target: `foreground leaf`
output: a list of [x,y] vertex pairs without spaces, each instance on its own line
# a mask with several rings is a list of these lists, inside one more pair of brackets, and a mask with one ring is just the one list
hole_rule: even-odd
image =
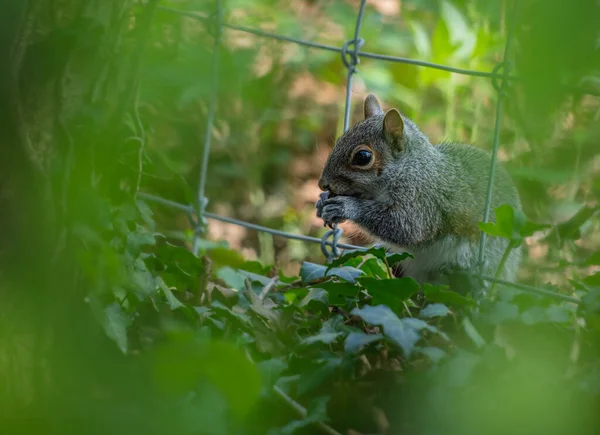
[[119,304],[113,303],[105,308],[104,312],[105,316],[103,325],[108,337],[114,340],[123,353],[127,353],[128,347],[127,329],[132,323],[131,318],[124,312]]
[[395,313],[401,313],[404,306],[403,303],[416,293],[419,289],[418,283],[411,278],[406,277],[381,280],[369,277],[363,277],[356,279],[367,291],[373,298],[372,305],[386,305],[392,309]]
[[364,321],[372,325],[382,326],[384,330],[384,335],[397,344],[403,351],[406,356],[410,356],[415,344],[420,340],[420,333],[413,327],[404,323],[394,314],[390,308],[384,305],[370,306],[367,305],[362,308],[353,308],[351,314],[361,317]]

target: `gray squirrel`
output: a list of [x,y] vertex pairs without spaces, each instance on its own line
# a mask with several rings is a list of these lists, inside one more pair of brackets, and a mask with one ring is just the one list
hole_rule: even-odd
[[[410,252],[415,259],[408,258],[401,263],[402,275],[410,277],[421,283],[443,284],[452,271],[477,271],[480,234],[478,222],[482,221],[492,155],[485,151],[470,145],[451,143],[433,145],[412,121],[393,108],[384,113],[376,97],[371,93],[364,101],[364,119],[353,126],[338,139],[325,165],[318,185],[323,192],[316,204],[317,214],[329,226],[348,220],[353,222],[392,252]],[[521,205],[517,189],[505,169],[497,164],[489,220],[495,222],[494,208],[505,203],[520,211]],[[488,237],[485,249],[484,274],[494,276],[509,241],[495,237]],[[522,251],[518,248],[512,251],[499,278],[515,281]]]

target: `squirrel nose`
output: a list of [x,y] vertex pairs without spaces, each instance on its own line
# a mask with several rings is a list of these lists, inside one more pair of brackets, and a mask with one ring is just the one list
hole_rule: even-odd
[[318,184],[319,188],[323,191],[325,191],[329,190],[329,183],[322,177],[321,177],[318,182]]

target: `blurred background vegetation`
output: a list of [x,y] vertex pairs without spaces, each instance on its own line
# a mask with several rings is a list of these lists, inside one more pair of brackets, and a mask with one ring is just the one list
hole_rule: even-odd
[[[11,433],[243,433],[240,428],[225,428],[230,412],[243,414],[259,385],[252,368],[237,347],[217,348],[205,374],[221,381],[228,400],[240,394],[232,412],[210,385],[188,402],[170,390],[185,382],[186,366],[177,364],[173,355],[196,353],[184,331],[169,327],[168,314],[151,314],[143,303],[150,261],[142,247],[159,232],[174,246],[190,247],[192,235],[186,213],[152,206],[133,201],[139,191],[187,204],[195,202],[211,91],[215,2],[200,0],[8,0],[2,4],[1,62],[0,249],[2,267],[0,382],[4,418]],[[597,144],[600,133],[600,6],[593,0],[560,1],[520,0],[509,71],[520,78],[508,87],[501,127],[499,158],[516,180],[528,218],[554,227],[528,239],[520,280],[535,285],[553,284],[561,289],[598,270],[597,261],[588,261],[600,248],[597,216],[600,170]],[[325,230],[313,211],[321,168],[342,128],[347,71],[338,54],[225,28],[220,47],[217,99],[206,191],[209,211],[295,233],[320,237]],[[488,72],[501,62],[514,0],[369,0],[360,34],[366,43],[360,50]],[[491,150],[498,95],[489,79],[362,57],[352,87],[352,123],[361,118],[361,104],[367,93],[374,92],[385,107],[395,107],[414,120],[433,141],[463,141]],[[223,0],[224,22],[340,47],[353,35],[360,0]],[[209,220],[203,247],[222,241],[244,258],[280,268],[285,275],[297,275],[302,261],[324,262],[319,247],[270,236]],[[127,346],[120,324],[150,329],[156,323],[173,338],[176,348],[130,359],[120,357]],[[167,393],[153,382],[152,361],[166,353],[167,373]],[[369,242],[349,224],[343,224],[347,241],[357,244]],[[209,265],[189,265],[201,277]],[[207,359],[201,352],[191,364]]]

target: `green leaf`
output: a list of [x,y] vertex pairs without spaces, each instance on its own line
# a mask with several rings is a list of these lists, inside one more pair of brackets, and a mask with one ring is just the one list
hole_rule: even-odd
[[425,296],[429,301],[443,303],[451,306],[460,307],[474,307],[478,304],[474,300],[465,297],[453,291],[448,290],[450,286],[435,286],[425,283],[422,288]]
[[307,295],[300,301],[299,306],[306,306],[309,302],[313,301],[317,301],[321,303],[326,305],[328,302],[328,295],[326,291],[321,288],[310,288]]
[[489,317],[490,322],[494,324],[498,324],[504,322],[508,320],[514,320],[518,319],[519,315],[519,308],[515,305],[508,302],[502,301],[497,301],[492,307],[489,313]]
[[156,277],[155,279],[157,286],[163,293],[171,309],[174,310],[178,308],[185,308],[184,304],[178,300],[171,290],[160,277]]
[[127,353],[128,345],[127,328],[131,325],[132,321],[130,317],[124,312],[119,304],[114,303],[104,308],[104,316],[105,314],[103,325],[108,337],[114,340],[123,353]]
[[257,366],[248,360],[244,352],[239,348],[231,343],[213,340],[211,341],[199,340],[190,334],[179,334],[155,349],[154,372],[158,385],[167,391],[186,393],[205,383],[213,385],[226,397],[229,410],[236,417],[243,418],[251,411],[259,397],[262,384],[261,376]]
[[273,358],[266,360],[257,362],[257,366],[261,374],[261,378],[263,379],[263,392],[265,389],[269,389],[275,385],[281,374],[286,368],[287,370],[287,365],[283,358]]
[[418,352],[423,354],[429,358],[432,362],[436,364],[443,359],[446,354],[442,349],[435,347],[426,347],[422,348],[418,348],[417,350]]
[[328,268],[332,268],[340,266],[345,264],[349,260],[353,258],[365,256],[369,254],[381,259],[385,258],[386,253],[384,248],[377,248],[375,247],[368,250],[356,250],[348,251],[336,259],[332,261]]
[[544,308],[537,306],[532,307],[520,314],[520,317],[522,322],[527,325],[532,325],[542,323],[565,323],[569,321],[570,317],[569,313],[565,308],[558,305],[552,305],[544,309]]
[[302,374],[298,382],[297,392],[301,396],[319,387],[322,383],[331,378],[342,362],[342,358],[333,358],[326,360],[326,362],[320,366]]
[[427,306],[420,312],[419,316],[424,318],[441,317],[448,315],[450,312],[449,308],[445,305],[437,303],[435,303]]
[[241,269],[237,269],[239,270],[235,271],[245,278],[249,278],[252,283],[256,282],[263,286],[267,285],[271,282],[271,278]]
[[348,282],[354,282],[357,277],[365,274],[362,270],[351,267],[338,267],[329,269],[325,266],[308,262],[304,262],[301,267],[300,274],[303,282],[308,283],[328,277],[336,276]]
[[302,344],[311,344],[317,342],[321,342],[327,344],[334,342],[338,337],[343,334],[340,332],[321,332],[313,336],[308,337],[302,340]]
[[140,225],[136,223],[136,229],[133,231],[128,233],[126,238],[127,240],[126,244],[130,252],[138,252],[142,246],[149,245],[154,245],[156,242],[154,234],[146,229]]
[[359,268],[364,272],[365,272],[366,276],[379,278],[381,279],[385,279],[392,278],[388,274],[387,270],[385,266],[381,260],[377,258],[370,258],[362,264]]
[[350,353],[358,351],[361,348],[373,342],[379,341],[384,338],[382,334],[366,334],[362,332],[352,332],[346,337],[344,351]]
[[454,61],[470,59],[475,48],[476,42],[476,36],[466,19],[460,10],[449,1],[442,1],[440,13],[448,29],[450,43],[457,48],[453,55]]
[[408,258],[414,259],[413,255],[407,252],[402,252],[404,253],[398,253],[388,254],[386,258],[387,260],[388,265],[391,267],[398,263],[402,262]]
[[420,319],[408,317],[401,320],[404,324],[413,328],[416,330],[420,331],[424,329],[437,334],[447,341],[449,341],[448,336],[437,328]]
[[411,326],[408,326],[393,313],[390,308],[384,305],[370,306],[367,305],[362,308],[353,308],[351,314],[361,317],[364,321],[372,325],[382,326],[384,330],[384,335],[389,338],[402,349],[405,355],[409,357],[415,344],[419,341],[420,337],[418,330]]
[[217,268],[228,266],[235,269],[243,267],[245,260],[242,255],[235,250],[221,247],[215,247],[217,248],[208,249],[207,252],[211,259],[212,259],[215,266]]
[[452,387],[461,387],[465,385],[475,368],[481,361],[481,357],[479,356],[463,350],[458,350],[454,356],[444,364],[443,369],[440,373],[439,382]]
[[386,305],[391,308],[394,312],[401,312],[403,308],[403,303],[416,293],[419,289],[418,283],[411,278],[407,277],[380,280],[375,278],[367,277],[356,278],[357,280],[367,291],[373,298],[372,305]]
[[584,265],[600,265],[600,251],[598,251],[594,253],[584,261]]
[[[600,208],[600,206],[591,207],[587,206],[583,206],[578,212],[565,222],[560,223],[551,233],[556,233],[561,240],[575,240],[581,238],[580,228],[590,219],[595,215]],[[551,238],[552,234],[548,236]]]
[[462,324],[464,329],[466,333],[476,346],[479,348],[483,347],[486,343],[484,339],[479,333],[471,322],[468,317],[464,317]]
[[245,281],[246,277],[241,273],[234,269],[228,266],[224,266],[217,271],[217,277],[223,281],[228,287],[241,291],[245,289]]
[[232,310],[217,300],[216,300],[211,303],[211,306],[215,312],[220,314],[223,317],[237,323],[241,327],[250,327],[250,318],[247,314]]
[[520,317],[522,322],[526,325],[532,325],[545,322],[546,318],[545,310],[542,307],[534,306],[523,312]]
[[600,272],[595,272],[591,275],[589,275],[584,278],[583,278],[582,282],[586,285],[592,287],[596,287],[600,286]]
[[511,241],[515,247],[522,243],[524,237],[530,236],[536,232],[551,226],[548,225],[535,223],[528,221],[522,211],[514,208],[507,204],[504,204],[494,209],[496,217],[495,223],[491,222],[485,223],[480,222],[479,227],[482,231],[492,236],[501,237]]
[[314,286],[322,289],[326,291],[328,295],[328,300],[330,305],[345,305],[347,301],[346,297],[354,299],[359,295],[357,294],[361,291],[358,286],[348,283],[342,283],[327,282]]
[[156,286],[154,278],[148,270],[144,260],[139,256],[134,260],[133,264],[128,267],[136,293],[141,299],[154,294],[156,291]]

